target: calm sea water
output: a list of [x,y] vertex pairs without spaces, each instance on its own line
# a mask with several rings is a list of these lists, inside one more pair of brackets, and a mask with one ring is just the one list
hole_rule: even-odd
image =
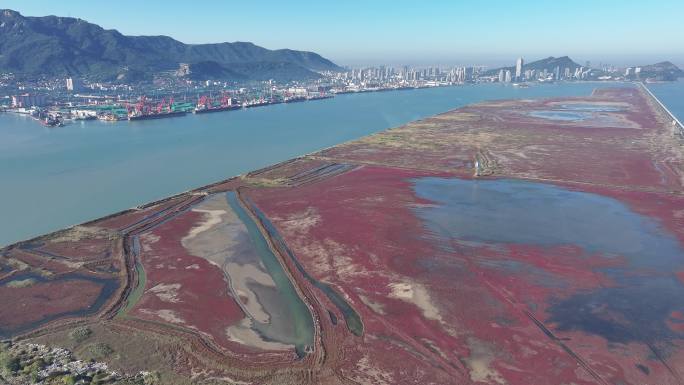
[[684,79],[674,82],[649,84],[646,86],[660,99],[662,103],[666,105],[671,112],[681,121],[684,121]]
[[[539,98],[557,96],[588,95],[598,85],[594,83],[569,83],[521,88],[497,85],[483,85],[347,95],[320,101],[273,106],[221,113],[151,121],[110,123],[100,122],[75,123],[61,128],[46,128],[25,117],[0,113],[0,246],[105,215],[297,156],[411,121],[482,100],[513,98]],[[658,85],[652,88],[659,95],[683,93],[680,86]]]

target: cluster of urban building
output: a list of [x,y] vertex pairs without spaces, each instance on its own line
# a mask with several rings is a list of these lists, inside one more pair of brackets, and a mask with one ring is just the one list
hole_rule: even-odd
[[177,116],[187,112],[205,112],[327,98],[336,94],[446,86],[471,83],[497,82],[502,83],[518,83],[587,80],[620,80],[639,73],[639,68],[627,68],[623,75],[616,68],[605,66],[599,69],[578,65],[567,58],[555,59],[545,59],[525,65],[524,59],[520,58],[511,66],[498,69],[490,69],[481,65],[448,67],[378,66],[348,69],[340,72],[325,72],[317,79],[279,84],[273,80],[241,84],[233,82],[217,80],[191,80],[179,70],[162,73],[149,82],[130,84],[94,82],[78,78],[43,79],[15,81],[12,74],[0,74],[0,110],[29,114],[47,125],[61,125],[65,119],[87,119],[118,120],[128,118],[166,117]]
[[[524,69],[524,58],[518,58],[515,65],[514,69],[501,68],[495,76],[490,76],[484,80],[497,81],[501,83],[522,82],[536,81],[543,82],[565,80],[585,80],[589,78],[594,78],[592,69],[574,65],[562,67],[559,64],[552,68],[534,68]],[[606,80],[611,79],[610,75]]]
[[558,65],[546,65],[541,61],[533,63],[533,68],[525,68],[524,58],[519,58],[513,66],[490,70],[485,66],[431,67],[422,68],[381,66],[355,69],[351,69],[345,72],[329,74],[328,79],[338,91],[357,91],[411,87],[423,87],[492,82],[509,83],[532,82],[543,82],[567,80],[607,80],[616,79],[615,72],[609,74],[605,69],[598,70],[593,68],[577,65],[568,60]]
[[419,68],[407,66],[398,67],[388,66],[377,66],[364,68],[350,69],[344,72],[327,73],[325,79],[336,92],[350,92],[381,89],[430,87],[460,84],[476,81],[486,70],[486,66],[477,66],[444,68],[435,66]]

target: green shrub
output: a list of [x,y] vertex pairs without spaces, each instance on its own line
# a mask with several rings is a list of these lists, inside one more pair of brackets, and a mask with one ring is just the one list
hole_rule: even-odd
[[92,335],[92,331],[87,327],[85,326],[81,326],[83,327],[78,327],[73,330],[69,333],[70,338],[76,342],[80,343],[81,342],[87,339]]
[[87,346],[84,352],[85,359],[98,360],[105,358],[109,356],[114,352],[113,349],[106,344],[102,343],[94,343],[96,344],[91,344]]
[[161,381],[160,376],[158,372],[151,372],[144,376],[144,381],[142,382],[146,385],[156,385],[161,384]]
[[97,373],[92,377],[91,382],[91,384],[99,384],[104,382],[108,376],[104,373]]
[[7,373],[15,372],[21,369],[20,362],[18,358],[13,356],[8,352],[2,352],[0,355],[0,370]]

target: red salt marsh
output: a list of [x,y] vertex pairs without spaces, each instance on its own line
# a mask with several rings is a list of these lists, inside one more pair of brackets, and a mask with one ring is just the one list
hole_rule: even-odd
[[48,279],[32,274],[17,274],[0,282],[0,296],[3,300],[3,305],[0,311],[0,334],[6,337],[30,331],[44,325],[49,322],[64,317],[85,317],[94,315],[97,311],[101,310],[108,297],[112,295],[117,286],[115,280],[106,280],[91,276],[73,274]]
[[[559,247],[492,244],[455,239],[447,250],[414,214],[414,208],[432,205],[413,195],[410,181],[430,174],[421,172],[365,166],[361,169],[314,185],[294,188],[251,191],[250,196],[274,222],[306,269],[318,279],[332,284],[345,295],[362,315],[368,338],[382,338],[371,345],[386,345],[381,349],[359,344],[356,358],[372,362],[370,366],[379,370],[392,367],[381,352],[398,343],[415,353],[430,347],[417,367],[427,372],[430,365],[466,361],[465,367],[446,369],[444,374],[454,370],[467,379],[494,382],[499,378],[515,383],[548,383],[549,379],[586,383],[627,380],[631,383],[648,378],[637,365],[649,368],[649,378],[668,383],[676,380],[666,366],[681,370],[673,359],[667,364],[650,358],[652,353],[647,343],[628,343],[611,346],[612,342],[589,333],[553,331],[553,324],[545,325],[546,310],[554,301],[587,291],[620,285],[605,271],[629,267],[623,258],[588,254],[571,245]],[[636,191],[642,204],[630,203],[645,215],[656,216],[679,210],[684,202],[681,198]],[[583,341],[593,341],[591,354],[587,353]],[[633,274],[644,274],[632,266]],[[621,368],[617,373],[607,367]],[[632,359],[620,358],[627,353]]]
[[201,214],[189,211],[171,221],[166,222],[151,230],[140,235],[140,260],[145,271],[147,282],[143,296],[133,309],[133,315],[140,318],[182,326],[204,334],[223,347],[231,346],[225,329],[243,319],[244,314],[228,290],[228,284],[219,266],[215,266],[203,258],[191,255],[181,244],[181,240],[201,219]]
[[[600,91],[589,97],[530,101],[500,101],[477,104],[422,120],[353,142],[337,146],[319,153],[322,157],[353,162],[432,170],[446,170],[458,175],[502,175],[526,178],[610,185],[666,191],[681,190],[684,186],[684,175],[681,171],[683,156],[677,149],[666,119],[652,111],[646,95],[641,90],[625,88]],[[575,121],[557,121],[526,116],[531,112],[556,108],[568,102],[587,104],[619,103],[625,107],[618,111],[596,113],[587,119]],[[475,161],[480,162],[480,170],[475,170]],[[614,117],[608,122],[604,121],[603,116]]]
[[[315,278],[333,285],[349,299],[364,321],[366,338],[342,366],[368,374],[373,370],[386,375],[390,384],[423,380],[418,376],[399,376],[383,351],[400,345],[420,361],[412,368],[421,373],[435,371],[458,378],[455,382],[532,384],[565,383],[676,383],[680,382],[682,335],[674,324],[667,311],[650,314],[641,338],[630,335],[634,314],[641,314],[640,307],[596,307],[597,317],[580,312],[583,322],[602,322],[624,332],[574,329],[554,321],[552,312],[563,306],[582,306],[582,293],[596,293],[585,301],[601,301],[602,296],[617,295],[626,298],[644,293],[651,284],[661,285],[654,291],[673,298],[657,306],[684,309],[681,284],[674,285],[658,263],[641,265],[626,255],[594,252],[570,243],[556,246],[475,241],[471,239],[445,239],[415,216],[417,211],[436,204],[415,194],[411,183],[424,177],[472,177],[479,154],[483,154],[493,177],[513,176],[555,185],[568,191],[591,194],[631,215],[649,218],[649,231],[665,236],[670,258],[662,264],[678,269],[684,267],[683,196],[669,192],[682,186],[671,134],[651,110],[644,95],[637,90],[597,91],[593,97],[572,99],[577,103],[623,102],[624,110],[603,113],[599,118],[559,124],[520,116],[526,112],[570,101],[500,102],[468,107],[314,154],[317,160],[335,159],[365,167],[310,186],[251,190],[248,194],[275,224],[298,259]],[[657,163],[666,164],[674,171],[664,175]]]
[[[641,88],[600,89],[585,97],[486,102],[455,110],[250,173],[87,225],[107,230],[112,242],[106,244],[93,234],[70,243],[48,238],[34,250],[5,250],[3,273],[12,277],[21,271],[58,270],[48,253],[73,254],[73,261],[109,256],[127,269],[127,282],[133,285],[140,277],[134,263],[141,262],[146,282],[142,296],[125,317],[110,319],[111,324],[172,337],[184,329],[194,335],[188,348],[208,371],[204,378],[198,365],[187,370],[203,379],[226,377],[247,383],[498,384],[682,384],[684,365],[684,154],[668,119]],[[226,190],[235,190],[285,270],[286,275],[313,314],[316,341],[302,360],[270,351],[270,356],[228,337],[227,329],[246,319],[241,306],[247,297],[233,298],[223,267],[211,262],[229,259],[207,258],[212,231],[194,239],[192,247],[182,241],[198,226],[206,226]],[[360,316],[361,331],[350,328],[341,300]],[[17,309],[10,309],[0,317],[10,317]],[[138,251],[116,245],[137,245]],[[230,361],[237,352],[244,360]]]

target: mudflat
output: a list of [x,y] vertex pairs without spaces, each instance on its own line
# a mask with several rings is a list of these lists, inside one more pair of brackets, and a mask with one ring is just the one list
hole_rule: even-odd
[[[0,295],[5,306],[0,317],[17,321],[5,336],[71,346],[65,331],[75,323],[93,325],[93,340],[102,339],[123,353],[135,342],[118,343],[112,336],[125,330],[147,345],[151,339],[169,354],[151,355],[146,362],[171,381],[192,377],[198,381],[230,380],[241,383],[304,384],[372,383],[377,384],[680,384],[684,371],[684,145],[665,114],[647,92],[638,86],[596,89],[591,96],[478,103],[320,151],[141,207],[2,249]],[[71,313],[73,306],[41,308],[41,323],[21,314],[35,314],[43,302],[34,293],[38,284],[60,290],[83,283],[68,280],[71,274],[118,282],[98,307],[87,313]],[[76,289],[86,301],[98,301],[97,292]],[[126,301],[136,289],[143,293],[132,305]]]

